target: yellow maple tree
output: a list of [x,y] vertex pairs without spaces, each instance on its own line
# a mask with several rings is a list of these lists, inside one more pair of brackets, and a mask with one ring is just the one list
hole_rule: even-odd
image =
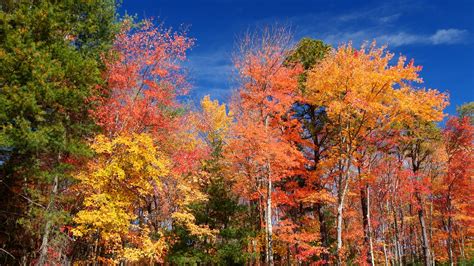
[[[85,196],[83,209],[76,214],[74,220],[77,225],[73,230],[74,236],[94,238],[96,242],[104,245],[107,249],[104,254],[110,253],[112,262],[122,259],[130,261],[137,261],[144,258],[153,259],[161,258],[165,244],[161,235],[152,237],[149,233],[149,218],[146,214],[138,215],[144,208],[146,198],[152,196],[155,190],[162,190],[161,178],[170,173],[170,162],[167,156],[161,152],[150,136],[144,134],[124,134],[111,139],[99,134],[91,146],[96,154],[95,160],[89,163],[88,168],[76,176],[80,183],[79,188]],[[96,250],[94,257],[101,257]],[[123,247],[126,241],[127,247]]]
[[[76,215],[74,219],[76,225],[72,233],[77,237],[83,237],[105,248],[101,252],[94,250],[91,260],[112,263],[122,260],[130,262],[162,261],[167,247],[172,241],[165,238],[165,233],[168,229],[167,225],[179,224],[187,228],[192,235],[200,236],[205,235],[212,238],[214,232],[205,226],[199,226],[195,224],[195,219],[188,208],[191,203],[206,200],[205,196],[198,190],[194,188],[194,177],[174,171],[171,159],[159,146],[150,134],[145,133],[137,134],[123,133],[116,137],[97,136],[91,146],[95,153],[95,157],[84,171],[78,173],[76,177],[80,182],[77,187],[84,195],[83,207]],[[165,203],[166,198],[173,201],[169,204]]]
[[198,127],[201,132],[206,132],[208,136],[204,136],[208,141],[213,142],[221,141],[227,134],[232,123],[233,116],[231,112],[227,113],[225,104],[221,104],[216,100],[211,100],[209,95],[205,95],[201,101],[201,106],[202,110],[200,120]]

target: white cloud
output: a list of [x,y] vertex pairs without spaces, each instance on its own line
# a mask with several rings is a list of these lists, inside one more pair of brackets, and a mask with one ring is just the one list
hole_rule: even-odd
[[214,86],[223,85],[221,84],[229,81],[231,72],[233,68],[231,60],[231,51],[227,48],[221,47],[216,49],[211,49],[197,53],[192,53],[189,57],[187,66],[190,71],[191,77],[192,79],[196,79],[201,82],[205,82]]
[[394,14],[386,16],[381,17],[377,20],[379,20],[379,22],[384,23],[388,23],[393,22],[398,20],[402,14],[401,13],[397,13],[395,14]]
[[427,32],[423,33],[414,28],[408,28],[404,27],[401,18],[406,16],[409,17],[426,10],[426,5],[419,6],[413,5],[408,2],[396,5],[390,4],[381,4],[377,6],[369,8],[363,8],[336,16],[331,16],[331,13],[309,13],[303,16],[293,17],[289,19],[297,26],[298,31],[296,34],[297,39],[307,36],[319,39],[331,44],[336,45],[350,41],[357,46],[366,41],[370,42],[374,40],[379,44],[386,44],[390,46],[395,47],[410,45],[448,45],[465,43],[470,40],[470,32],[464,29],[450,28],[444,28],[438,29],[431,33]]
[[429,37],[430,41],[434,44],[452,44],[464,42],[468,34],[468,30],[450,29],[440,29],[434,34]]
[[351,32],[339,32],[335,34],[322,34],[322,39],[325,41],[334,45],[351,41],[356,45],[360,45],[362,42],[375,40],[380,44],[386,44],[395,47],[419,44],[429,45],[456,44],[465,42],[469,34],[468,30],[452,29],[440,29],[432,34],[415,34],[402,31],[394,33],[385,33],[372,29],[367,30],[362,30]]
[[198,104],[200,99],[205,95],[210,94],[213,99],[217,99],[220,101],[228,101],[231,95],[232,79],[233,70],[234,70],[231,59],[231,47],[220,46],[222,47],[213,47],[211,48],[191,51],[186,66],[189,71],[189,78],[194,86],[190,92],[190,94],[183,98]]
[[396,6],[386,3],[381,3],[381,5],[373,7],[367,8],[357,9],[353,11],[335,17],[335,20],[342,23],[352,23],[355,21],[369,21],[376,22],[387,23],[395,21],[402,15],[402,11],[407,9],[402,3]]
[[376,37],[375,38],[379,43],[386,44],[397,47],[398,46],[408,45],[412,44],[423,43],[426,41],[426,37],[419,35],[412,34],[403,32],[398,32],[400,33],[392,34],[387,34]]

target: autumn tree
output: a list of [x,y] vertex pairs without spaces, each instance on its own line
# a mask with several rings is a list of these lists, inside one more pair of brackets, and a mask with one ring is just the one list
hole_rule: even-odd
[[239,203],[239,195],[232,190],[235,180],[227,159],[224,154],[228,147],[233,118],[232,113],[228,113],[225,104],[221,104],[216,100],[212,100],[208,94],[200,101],[200,110],[195,113],[200,140],[202,140],[206,149],[206,155],[202,157],[200,168],[198,172],[199,180],[199,189],[208,197],[207,201],[192,203],[191,209],[198,225],[205,225],[215,232],[215,238],[200,238],[192,235],[184,228],[175,228],[180,239],[174,243],[169,255],[169,260],[177,264],[192,263],[210,263],[230,265],[244,263],[248,255],[247,248],[247,240],[252,232],[247,224],[249,220],[247,207]]
[[246,35],[241,44],[239,54],[235,57],[234,62],[240,76],[241,84],[238,92],[240,100],[232,109],[237,120],[234,130],[235,136],[232,143],[232,152],[240,179],[237,186],[248,200],[257,200],[259,209],[264,207],[265,220],[260,222],[265,225],[265,260],[268,265],[273,265],[273,223],[279,219],[272,213],[276,205],[274,199],[274,183],[291,174],[293,170],[300,165],[300,152],[290,143],[299,137],[295,119],[291,119],[291,107],[299,95],[297,78],[302,69],[298,66],[287,67],[284,63],[289,51],[290,36],[285,29],[266,29],[259,35]]
[[[305,219],[304,216],[311,215],[314,208],[318,214],[320,242],[324,249],[321,253],[321,258],[325,263],[329,263],[329,251],[331,239],[329,231],[329,215],[328,206],[332,199],[328,191],[329,190],[328,181],[320,171],[322,168],[319,164],[326,151],[329,138],[325,126],[326,114],[324,108],[309,103],[303,98],[293,104],[294,115],[302,124],[302,138],[304,142],[298,144],[305,157],[308,161],[306,165],[307,172],[297,177],[296,182],[300,188],[293,187],[290,181],[288,189],[291,191],[299,190],[292,197],[298,202],[296,205],[296,210],[290,212],[290,218],[295,219]],[[330,46],[321,41],[308,38],[304,38],[300,40],[287,59],[287,64],[300,63],[305,71],[299,76],[299,88],[303,95],[307,90],[306,85],[307,75],[330,51]]]
[[447,157],[447,170],[438,187],[437,193],[440,197],[438,202],[440,210],[443,215],[442,219],[442,227],[446,234],[446,248],[450,265],[453,265],[461,261],[466,259],[465,252],[466,247],[462,244],[458,247],[461,252],[456,252],[455,245],[455,239],[462,239],[458,243],[465,243],[465,238],[472,234],[467,228],[471,228],[473,221],[471,216],[472,210],[473,194],[472,174],[474,165],[473,150],[473,145],[474,129],[468,117],[450,117],[443,132],[444,137],[445,149]]
[[421,67],[372,44],[356,48],[350,43],[333,48],[319,40],[304,38],[294,45],[290,32],[284,28],[268,28],[244,36],[233,59],[237,77],[236,90],[228,106],[206,95],[197,108],[180,100],[191,88],[185,66],[188,51],[195,44],[185,30],[173,30],[151,20],[135,22],[127,16],[118,23],[115,1],[8,1],[0,2],[0,248],[0,265],[123,264],[310,265],[374,265],[463,264],[473,262],[473,193],[473,102],[457,107],[458,116],[443,121],[447,95],[436,90],[422,88]]
[[[135,211],[137,207],[143,208],[146,198],[152,196],[156,190],[162,190],[163,186],[160,177],[170,174],[170,160],[156,145],[150,135],[144,134],[122,135],[116,138],[110,139],[102,135],[97,136],[92,146],[97,159],[90,162],[88,169],[75,177],[81,182],[81,189],[84,189],[84,208],[75,215],[74,221],[77,225],[72,231],[76,237],[92,237],[91,242],[95,244],[92,256],[95,260],[104,263],[117,262],[123,259],[127,261],[137,261],[144,258],[150,261],[162,259],[164,250],[166,246],[162,231],[155,230],[154,235],[155,241],[150,235],[150,225],[147,221],[152,213],[140,214]],[[125,240],[128,247],[123,248]],[[97,249],[104,246],[103,251]]]
[[[397,121],[404,120],[411,116],[423,116],[429,121],[436,121],[442,118],[441,112],[444,106],[444,95],[432,90],[417,90],[412,86],[412,82],[422,82],[417,73],[422,69],[411,62],[407,64],[405,57],[400,57],[397,63],[393,65],[388,64],[394,55],[386,52],[384,48],[377,48],[373,45],[369,47],[363,46],[360,50],[353,48],[351,43],[340,47],[329,55],[309,73],[307,83],[307,91],[306,98],[308,102],[324,107],[327,113],[327,126],[331,133],[331,146],[329,152],[331,156],[327,159],[331,166],[335,179],[337,206],[337,250],[338,264],[343,262],[343,211],[347,194],[355,177],[361,174],[353,170],[355,165],[355,160],[361,157],[357,150],[366,144],[365,139],[375,131],[386,130]],[[369,210],[363,210],[364,215],[368,215]],[[369,234],[368,228],[364,228],[365,234]]]
[[[106,86],[102,87],[100,96],[90,99],[99,105],[93,114],[105,134],[97,136],[91,144],[95,151],[95,156],[87,168],[78,173],[77,177],[81,182],[76,189],[84,191],[84,208],[76,214],[74,234],[87,243],[95,243],[95,248],[85,259],[89,261],[129,262],[164,261],[165,251],[173,238],[167,234],[170,226],[184,226],[193,235],[211,235],[211,230],[195,225],[195,218],[188,207],[192,202],[205,200],[205,196],[196,188],[196,177],[193,173],[198,161],[200,150],[195,134],[190,128],[183,128],[191,118],[185,114],[175,98],[186,92],[187,84],[184,71],[180,64],[185,58],[185,52],[194,42],[183,33],[173,32],[160,26],[156,26],[150,21],[144,21],[136,26],[126,19],[121,32],[117,36],[112,49],[106,56]],[[102,222],[99,217],[103,216],[115,217]]]

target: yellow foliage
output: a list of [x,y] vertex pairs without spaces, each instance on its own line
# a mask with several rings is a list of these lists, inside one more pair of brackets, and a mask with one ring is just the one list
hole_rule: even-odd
[[369,47],[364,46],[360,49],[354,49],[350,43],[334,50],[309,72],[306,85],[306,98],[308,102],[316,106],[324,107],[328,117],[327,129],[333,133],[333,140],[339,143],[329,153],[338,158],[336,162],[357,157],[356,150],[365,143],[365,139],[372,131],[388,129],[397,123],[413,124],[417,121],[434,122],[443,119],[443,110],[447,103],[447,96],[436,90],[417,89],[412,85],[423,81],[418,74],[421,70],[420,66],[415,66],[412,61],[407,63],[405,57],[400,56],[396,64],[390,64],[393,54],[386,51],[385,47],[376,48],[374,43]]
[[148,228],[145,227],[142,231],[140,236],[138,236],[132,241],[137,247],[127,247],[123,249],[123,253],[122,257],[127,261],[132,262],[137,262],[144,259],[161,262],[162,260],[162,256],[164,253],[164,247],[166,247],[165,241],[163,237],[156,241],[152,241],[148,236],[150,232]]
[[127,213],[126,208],[129,207],[129,203],[121,201],[117,199],[113,199],[110,195],[101,193],[103,194],[94,194],[85,198],[84,203],[85,209],[78,212],[74,220],[78,225],[73,231],[74,234],[79,237],[100,230],[101,237],[105,239],[109,238],[112,234],[122,234],[127,232],[129,225],[129,221],[134,218],[133,214]]
[[[151,240],[146,222],[132,227],[132,222],[138,222],[137,210],[147,198],[153,195],[156,190],[160,190],[162,185],[161,178],[169,174],[171,163],[167,156],[161,152],[150,136],[146,134],[138,134],[128,135],[124,134],[112,139],[100,135],[96,137],[91,147],[96,153],[96,157],[89,165],[87,170],[78,174],[77,179],[81,181],[79,187],[85,195],[83,204],[84,208],[75,215],[74,220],[77,225],[73,230],[74,236],[81,237],[96,238],[112,252],[129,261],[137,261],[143,258],[152,258],[157,261],[162,255],[166,243],[162,240]],[[128,241],[127,248],[123,248],[124,241]],[[133,236],[138,234],[138,238],[133,241]]]
[[331,195],[328,191],[324,190],[320,190],[322,191],[315,191],[306,197],[302,199],[302,202],[307,203],[316,203],[327,202],[332,203],[336,202],[336,201],[333,195]]
[[221,104],[216,100],[211,100],[209,95],[206,95],[201,101],[202,115],[199,126],[200,130],[207,133],[209,141],[221,141],[225,136],[227,134],[232,122],[232,113],[226,113],[226,104]]
[[173,213],[172,217],[177,223],[182,225],[186,227],[189,231],[190,235],[199,236],[205,236],[213,238],[214,236],[217,232],[216,230],[212,230],[207,226],[199,226],[194,223],[195,222],[195,218],[191,213],[187,212],[177,212]]
[[[194,177],[178,173],[172,170],[174,165],[165,150],[160,148],[150,134],[128,134],[124,133],[112,139],[102,135],[96,137],[91,146],[96,155],[85,171],[78,173],[76,177],[80,182],[78,187],[84,195],[83,209],[77,213],[74,219],[77,226],[73,229],[73,234],[78,237],[86,238],[92,241],[98,241],[106,249],[104,253],[113,254],[114,260],[122,259],[131,262],[158,262],[162,261],[167,244],[162,231],[170,228],[156,228],[156,223],[169,223],[169,217],[173,219],[172,223],[180,224],[188,228],[193,235],[200,235],[213,236],[214,232],[207,227],[200,227],[195,224],[195,218],[186,207],[193,202],[206,200],[205,196],[197,189],[193,189]],[[153,199],[163,197],[174,197],[172,206],[166,206],[157,205]],[[187,143],[192,142],[192,138],[188,136],[180,140]],[[150,203],[154,204],[154,214],[148,213]],[[153,235],[150,231],[152,219],[155,219]],[[161,212],[168,213],[163,217],[156,217]]]
[[405,57],[400,57],[395,65],[389,65],[394,56],[383,48],[376,48],[375,43],[368,48],[364,46],[359,50],[353,48],[350,44],[342,46],[335,50],[328,56],[309,73],[307,81],[307,98],[313,105],[326,107],[329,118],[333,121],[347,121],[352,120],[352,132],[350,127],[343,133],[347,135],[359,131],[358,124],[362,122],[367,129],[382,125],[390,125],[390,122],[404,120],[413,117],[427,121],[439,121],[444,116],[442,112],[447,103],[447,96],[435,90],[417,90],[412,87],[412,83],[421,83],[422,81],[418,74],[421,68],[411,62],[407,63]]

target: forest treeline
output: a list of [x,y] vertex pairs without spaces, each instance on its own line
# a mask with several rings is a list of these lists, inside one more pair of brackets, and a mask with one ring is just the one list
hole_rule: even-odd
[[286,28],[271,27],[244,35],[236,47],[233,58],[237,85],[227,105],[208,96],[196,100],[196,105],[178,100],[193,88],[183,64],[195,41],[186,31],[175,31],[151,20],[138,21],[118,16],[116,3],[111,0],[65,1],[0,1],[0,265],[158,265],[462,265],[474,264],[473,170],[474,102],[459,106],[457,116],[449,116],[443,112],[449,97],[440,91],[423,87],[420,66],[373,43],[355,47],[349,42],[334,48],[316,39],[304,38],[296,44]]

